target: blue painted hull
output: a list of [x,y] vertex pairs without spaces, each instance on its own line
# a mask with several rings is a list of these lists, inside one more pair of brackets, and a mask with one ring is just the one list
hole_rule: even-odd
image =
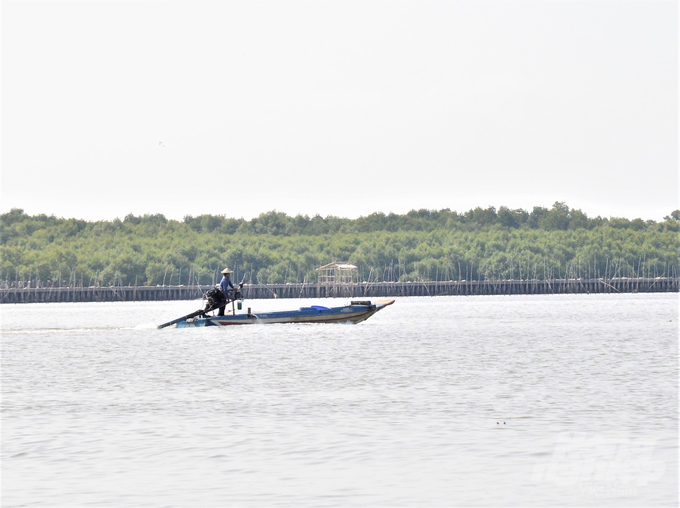
[[327,308],[318,306],[304,307],[298,310],[231,315],[189,319],[181,321],[176,324],[177,328],[212,326],[243,325],[250,324],[299,323],[357,323],[365,320],[385,307],[392,304],[395,300],[380,300],[374,303],[368,302],[354,302],[350,305],[333,308]]

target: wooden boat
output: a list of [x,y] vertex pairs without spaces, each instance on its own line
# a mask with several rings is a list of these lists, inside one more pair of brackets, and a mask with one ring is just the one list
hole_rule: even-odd
[[230,314],[223,316],[189,315],[159,326],[159,328],[174,325],[178,328],[212,326],[242,325],[251,324],[298,323],[358,323],[367,319],[377,312],[394,303],[394,299],[389,300],[377,300],[374,304],[370,301],[353,301],[348,305],[340,307],[329,308],[317,305],[309,307],[303,307],[297,310],[254,313],[249,309],[241,314]]

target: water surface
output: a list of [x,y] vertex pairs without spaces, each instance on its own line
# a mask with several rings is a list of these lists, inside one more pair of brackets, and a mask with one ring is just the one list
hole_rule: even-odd
[[[154,329],[154,325],[196,310],[201,302],[81,303],[2,305],[2,506],[260,506],[283,505],[343,506],[477,506],[500,505],[545,506],[667,506],[678,504],[678,295],[663,294],[401,298],[362,324],[278,325],[192,329]],[[343,300],[253,300],[245,303],[256,311],[347,303]]]

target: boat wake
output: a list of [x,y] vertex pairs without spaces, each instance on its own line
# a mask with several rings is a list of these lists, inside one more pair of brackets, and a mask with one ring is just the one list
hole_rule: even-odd
[[[48,333],[53,334],[61,334],[77,332],[90,332],[94,333],[127,330],[140,329],[137,327],[90,327],[86,328],[49,328],[6,330],[8,329],[3,329],[1,333],[3,336],[18,335],[36,335]],[[147,328],[156,328],[154,326]]]
[[157,324],[152,322],[149,322],[141,324],[131,328],[129,329],[140,330],[153,329],[157,329]]

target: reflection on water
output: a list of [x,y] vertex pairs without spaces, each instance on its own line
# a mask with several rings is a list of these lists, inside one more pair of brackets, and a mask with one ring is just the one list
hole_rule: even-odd
[[[128,506],[396,505],[439,506],[533,505],[538,506],[600,505],[633,506],[677,504],[677,395],[678,325],[677,295],[594,295],[404,298],[360,325],[284,325],[158,330],[154,326],[201,307],[200,302],[174,302],[2,305],[2,506],[30,504]],[[292,309],[319,301],[273,300],[247,302],[255,310]]]

